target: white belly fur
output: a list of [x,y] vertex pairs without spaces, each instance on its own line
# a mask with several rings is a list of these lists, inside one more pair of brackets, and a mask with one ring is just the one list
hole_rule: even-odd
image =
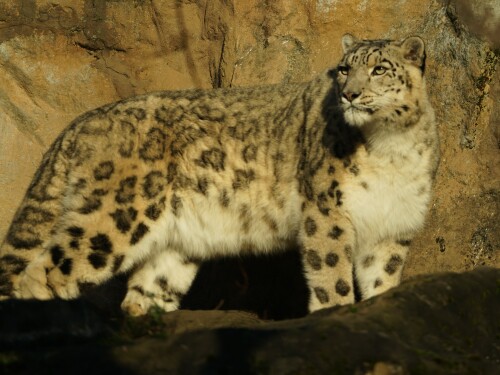
[[[262,206],[264,202],[257,197],[264,195],[254,194],[251,199],[243,199],[228,207],[222,207],[216,198],[217,194],[209,194],[209,198],[199,195],[193,195],[184,199],[182,208],[177,217],[169,210],[155,223],[150,232],[134,252],[134,259],[146,258],[150,248],[159,250],[169,248],[196,258],[207,259],[215,256],[232,255],[247,251],[258,253],[275,251],[285,247],[289,240],[296,240],[300,221],[301,203],[297,190],[291,190],[283,208],[279,209]],[[250,221],[249,231],[242,231],[242,222],[239,209],[242,204],[238,202],[248,202]],[[277,225],[277,230],[273,232],[261,217],[265,212],[274,219]]]

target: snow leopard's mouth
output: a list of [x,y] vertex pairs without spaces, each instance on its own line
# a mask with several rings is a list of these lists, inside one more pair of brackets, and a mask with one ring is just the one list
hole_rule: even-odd
[[372,114],[376,112],[376,110],[370,107],[368,107],[363,105],[348,103],[350,104],[345,104],[343,105],[344,109],[344,112],[351,111],[355,111],[364,112],[368,114]]
[[344,117],[347,122],[348,123],[354,126],[360,126],[370,121],[371,115],[374,111],[370,109],[365,107],[360,107],[353,105],[349,105],[346,109],[344,106]]

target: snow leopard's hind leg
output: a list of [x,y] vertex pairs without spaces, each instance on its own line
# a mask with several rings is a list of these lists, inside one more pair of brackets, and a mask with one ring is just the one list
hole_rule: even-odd
[[131,315],[136,316],[146,314],[150,308],[156,306],[166,311],[173,311],[178,309],[181,298],[189,289],[196,274],[199,267],[197,263],[187,258],[181,254],[171,249],[167,249],[155,253],[144,263],[137,268],[131,276],[128,283],[128,291],[122,305],[122,309]]
[[[62,151],[66,138],[62,134],[47,152],[15,216],[0,249],[0,299],[15,298],[27,299],[32,298],[44,300],[53,298],[53,292],[47,284],[46,270],[50,262],[47,251],[47,243],[55,229],[58,219],[62,212],[62,205],[63,196],[66,186],[65,181],[67,166],[67,160]],[[73,132],[70,128],[67,134]]]

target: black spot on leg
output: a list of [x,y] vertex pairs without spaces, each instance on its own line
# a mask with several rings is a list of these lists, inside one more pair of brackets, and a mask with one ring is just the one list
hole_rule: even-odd
[[69,242],[69,247],[75,250],[79,250],[80,248],[80,244],[78,240],[74,239]]
[[344,230],[339,227],[340,226],[334,225],[332,229],[328,234],[329,237],[335,240],[336,240],[343,234]]
[[68,228],[67,227],[66,231],[73,238],[69,243],[69,247],[75,250],[79,250],[80,248],[80,242],[77,240],[83,237],[85,233],[85,231],[82,227],[73,226]]
[[91,246],[89,247],[94,251],[96,251],[106,253],[111,253],[113,249],[113,248],[112,244],[109,238],[106,234],[98,233],[97,235],[91,238],[90,239]]
[[83,228],[75,226],[71,226],[73,227],[68,227],[66,230],[69,235],[74,238],[82,238],[84,234],[85,233]]
[[335,172],[335,167],[331,165],[330,165],[328,169],[328,173],[329,175],[333,175]]
[[62,274],[67,275],[68,275],[71,273],[73,265],[73,260],[69,258],[65,258],[59,268]]
[[317,227],[316,223],[311,217],[307,217],[304,224],[305,228],[306,235],[309,236],[313,236],[317,231]]
[[348,169],[350,173],[351,173],[355,176],[358,176],[360,171],[358,166],[355,164],[353,165]]
[[396,254],[395,254],[390,257],[390,258],[384,269],[387,274],[392,275],[396,273],[398,269],[403,264],[403,260],[400,255]]
[[89,262],[94,268],[94,269],[98,269],[102,268],[106,266],[107,256],[107,255],[101,252],[95,252],[90,254],[87,258]]
[[[28,265],[28,261],[22,258],[9,254],[8,254],[0,258],[0,270],[7,270],[9,274],[19,275]],[[0,284],[3,284],[3,280],[0,280]]]
[[337,189],[335,193],[336,199],[336,206],[342,206],[343,202],[342,201],[342,195],[343,195],[342,191],[338,190]]
[[149,231],[149,227],[144,224],[142,222],[138,224],[136,228],[132,234],[130,241],[130,244],[133,245],[140,241],[145,234]]
[[322,262],[321,258],[316,250],[307,250],[306,255],[306,259],[307,263],[311,266],[312,269],[316,270],[320,270],[322,267]]
[[319,212],[325,216],[329,216],[330,209],[328,206],[328,201],[327,194],[324,192],[320,192],[322,193],[318,194],[317,201],[317,205]]
[[337,264],[339,260],[339,256],[333,252],[331,252],[326,255],[325,262],[329,267],[335,267]]
[[351,289],[351,288],[347,282],[343,279],[339,279],[336,284],[335,287],[336,293],[342,296],[347,296],[349,293]]
[[348,261],[351,263],[352,263],[352,246],[348,245],[347,244],[344,248],[344,252]]
[[383,284],[383,281],[379,278],[377,278],[374,283],[373,287],[376,288],[377,288]]
[[64,256],[64,252],[60,245],[55,245],[50,248],[50,250],[51,258],[52,262],[56,267]]
[[324,304],[329,302],[329,297],[328,293],[324,288],[320,287],[315,287],[313,290],[320,303]]
[[112,161],[104,161],[106,162],[102,162],[93,170],[94,177],[96,181],[107,180],[110,178],[114,171],[114,165]]
[[339,186],[339,182],[335,180],[333,180],[327,192],[330,197],[333,198],[335,197],[335,191],[338,187]]
[[125,256],[123,255],[116,255],[113,260],[112,273],[115,274],[120,268],[123,262]]

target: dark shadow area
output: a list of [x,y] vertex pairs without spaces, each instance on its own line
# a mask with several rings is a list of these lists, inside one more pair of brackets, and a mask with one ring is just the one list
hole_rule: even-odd
[[264,256],[246,256],[211,260],[203,263],[196,277],[190,290],[181,303],[181,309],[202,310],[220,309],[225,310],[242,310],[256,313],[260,318],[280,320],[301,317],[307,315],[307,306],[309,297],[299,252],[294,249],[286,252]]
[[[146,336],[163,335],[164,325],[161,317],[150,316],[132,319],[124,317],[120,309],[120,304],[126,292],[126,274],[97,287],[83,288],[82,298],[72,301],[53,300],[43,301],[12,300],[0,302],[0,374],[57,374],[61,373],[82,374],[136,374],[134,370],[124,369],[123,364],[115,358],[121,344],[125,348]],[[263,319],[289,319],[307,315],[308,294],[299,252],[293,249],[282,253],[265,256],[247,256],[213,260],[203,263],[191,289],[182,301],[181,309],[200,310],[242,310],[255,313]],[[232,367],[241,369],[247,358],[247,350],[256,350],[262,343],[262,334],[254,339],[251,329],[241,346],[232,345],[222,348],[226,342],[232,342],[230,329],[216,334],[214,349],[223,349],[224,357],[207,361],[207,373],[231,373]],[[162,336],[160,342],[169,337]]]
[[0,301],[0,374],[14,375],[35,374],[39,375],[68,374],[117,374],[130,375],[134,373],[115,363],[110,353],[110,347],[103,338],[111,336],[112,326],[118,327],[118,322],[105,314],[95,306],[83,300],[65,301],[59,300],[45,301],[23,300]]
[[332,81],[331,88],[322,103],[322,117],[327,124],[322,139],[322,143],[336,158],[344,160],[344,166],[348,166],[350,162],[349,157],[356,152],[359,146],[365,142],[360,129],[349,125],[345,120],[342,112],[339,107],[340,99],[340,89],[336,81],[337,69],[331,69],[328,74]]
[[[276,331],[257,331],[250,329],[243,330],[227,328],[215,331],[213,336],[216,338],[217,345],[214,351],[214,355],[207,356],[205,364],[200,369],[198,373],[204,375],[215,375],[230,374],[247,375],[256,374],[253,355],[267,342],[272,341],[276,335]],[[180,366],[186,375],[191,373],[192,367],[188,363],[186,367]]]
[[[180,308],[190,310],[241,310],[257,314],[262,319],[280,320],[296,318],[305,316],[307,312],[309,293],[303,271],[300,254],[297,249],[290,249],[284,252],[257,256],[251,255],[213,259],[203,262],[189,291],[182,300]],[[115,318],[120,316],[120,305],[126,293],[126,275],[121,275],[101,285],[83,290],[83,299],[91,303],[105,316]]]
[[99,311],[91,305],[81,300],[67,301],[58,300],[46,301],[24,300],[9,300],[0,303],[0,350],[6,350],[21,347],[26,348],[49,344],[56,342],[60,344],[76,342],[101,335],[105,330],[106,323]]
[[[176,18],[179,34],[182,44],[182,48],[184,49],[186,66],[189,73],[192,78],[196,88],[202,87],[202,82],[198,73],[189,42],[189,37],[187,33],[186,20],[182,6],[182,2],[178,2],[175,8],[176,14]],[[154,5],[153,1],[152,3],[153,7]]]

